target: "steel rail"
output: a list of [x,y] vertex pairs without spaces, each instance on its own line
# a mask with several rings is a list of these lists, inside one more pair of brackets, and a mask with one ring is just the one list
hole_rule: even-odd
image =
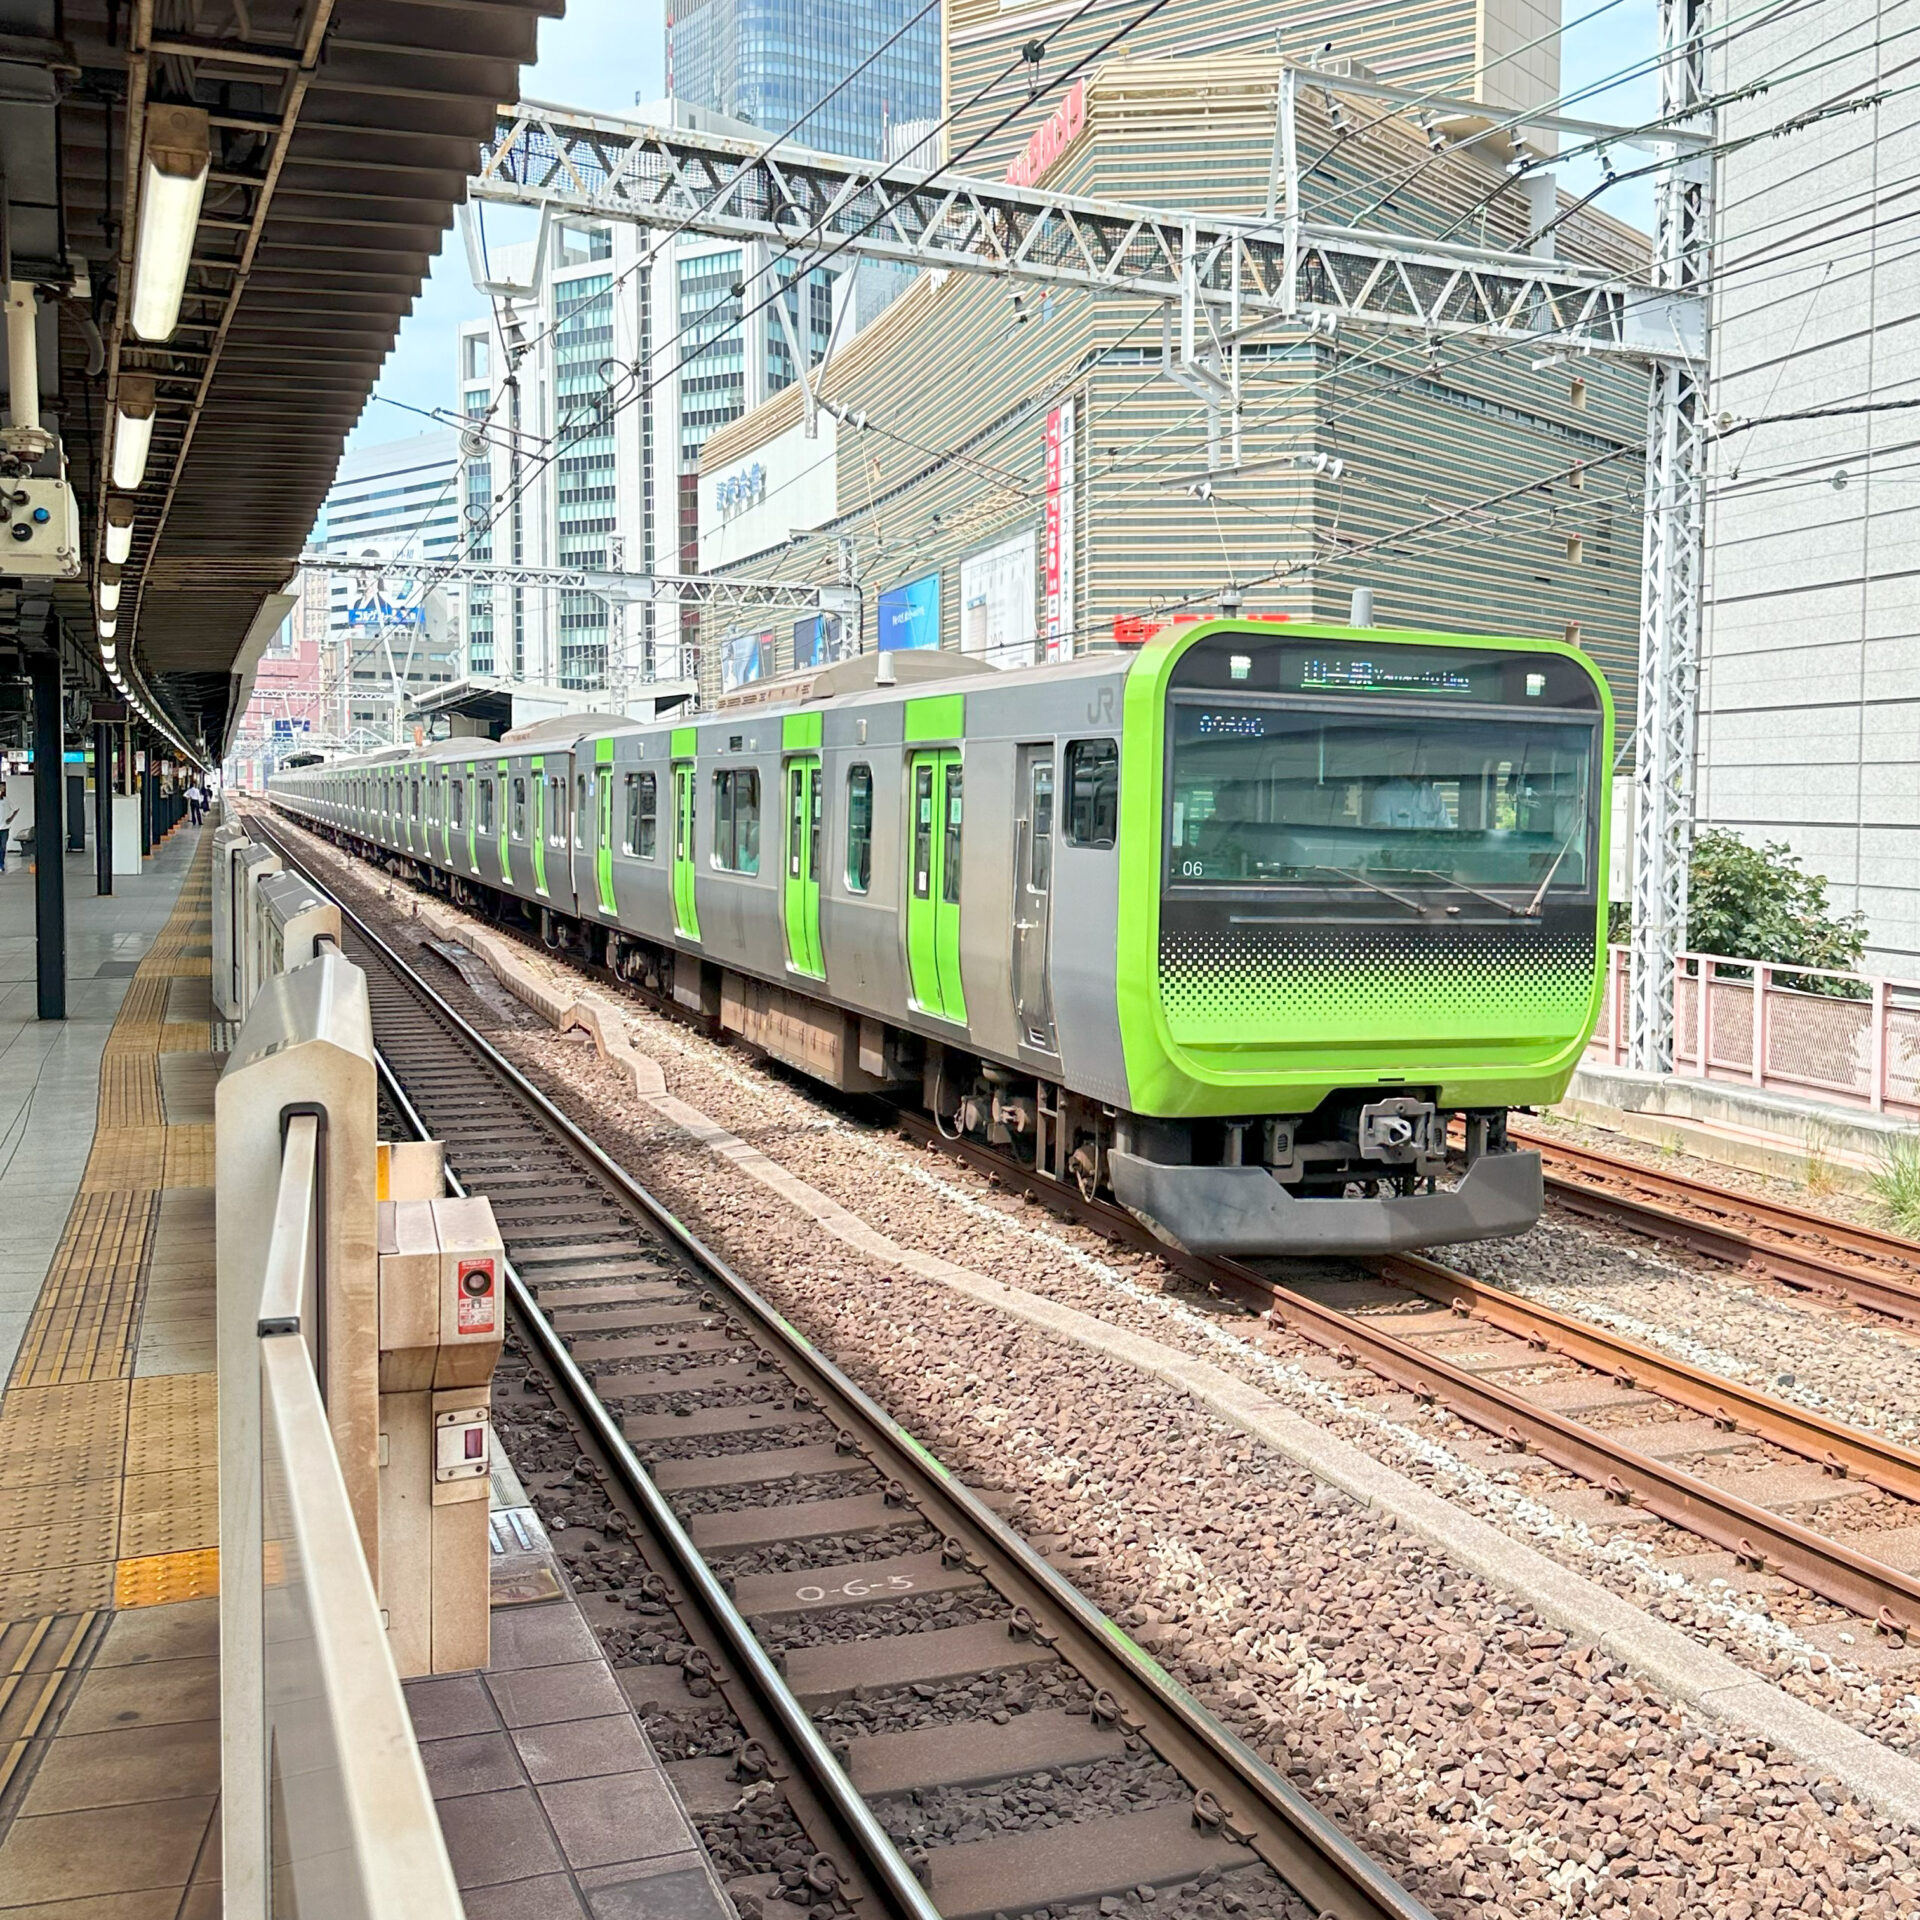
[[1624,1387],[1650,1391],[1704,1415],[1726,1431],[1745,1431],[1802,1456],[1835,1476],[1858,1478],[1905,1499],[1920,1502],[1920,1456],[1908,1448],[1694,1366],[1649,1346],[1419,1256],[1398,1254],[1377,1262],[1377,1270],[1396,1284],[1449,1307],[1481,1319],[1539,1349],[1551,1351],[1607,1374]]
[[[707,1616],[758,1702],[805,1767],[808,1780],[874,1880],[906,1920],[941,1920],[923,1887],[848,1778],[823,1736],[789,1689],[777,1665],[750,1628],[672,1510],[510,1260],[502,1258],[512,1306],[544,1362],[572,1402],[575,1415],[591,1433],[618,1473],[623,1487],[666,1550],[679,1579]],[[381,1081],[394,1105],[421,1141],[431,1134],[382,1054],[375,1053]],[[445,1170],[449,1186],[461,1195],[468,1191],[451,1165]],[[370,941],[378,939],[356,918],[355,932]],[[434,994],[435,1010],[459,1018]],[[689,1252],[700,1244],[684,1235]],[[405,965],[387,950],[394,966]]]
[[[1122,1209],[1040,1176],[988,1147],[949,1139],[921,1116],[901,1112],[899,1122],[909,1134],[1004,1184],[1016,1178],[1029,1196],[1157,1256],[1195,1281],[1252,1307],[1351,1364],[1362,1364],[1427,1403],[1442,1400],[1468,1422],[1601,1488],[1610,1498],[1644,1510],[1725,1550],[1750,1569],[1773,1569],[1894,1634],[1920,1633],[1920,1580],[1684,1471],[1641,1454],[1600,1430],[1588,1428],[1341,1310],[1322,1305],[1238,1261],[1190,1254],[1166,1244]],[[1711,1376],[1720,1398],[1746,1399],[1781,1432],[1809,1434],[1814,1417]],[[1823,1423],[1826,1430],[1792,1448],[1827,1468],[1824,1451],[1836,1433],[1862,1449],[1860,1478],[1882,1485],[1865,1467],[1887,1468],[1870,1439]],[[1637,1356],[1644,1380],[1675,1364],[1648,1349]],[[1421,1263],[1457,1290],[1475,1289],[1477,1282],[1432,1263]],[[1597,1343],[1608,1338],[1601,1329],[1582,1329]]]
[[1825,1293],[1910,1324],[1920,1324],[1920,1243],[1708,1182],[1652,1169],[1622,1158],[1513,1127],[1511,1137],[1544,1153],[1548,1186],[1556,1202],[1576,1214],[1629,1229],[1800,1289]]
[[[1733,1554],[1746,1567],[1777,1571],[1896,1635],[1920,1633],[1920,1580],[1686,1472],[1639,1453],[1605,1432],[1591,1429],[1393,1335],[1362,1317],[1324,1305],[1235,1260],[1186,1253],[1161,1241],[1123,1210],[1042,1178],[975,1143],[951,1141],[915,1116],[903,1116],[908,1133],[1006,1184],[1017,1176],[1028,1195],[1155,1254],[1185,1276],[1254,1308],[1348,1364],[1361,1365],[1427,1404],[1440,1403],[1518,1451],[1527,1451],[1601,1488],[1611,1500],[1642,1509]],[[1424,1262],[1452,1287],[1474,1287],[1468,1277]],[[1742,1391],[1721,1381],[1722,1398]]]
[[[339,905],[343,923],[415,993],[458,1041],[620,1198],[638,1210],[731,1295],[763,1345],[843,1425],[865,1430],[876,1466],[905,1487],[923,1513],[953,1542],[968,1543],[967,1564],[1035,1622],[1033,1631],[1092,1686],[1113,1696],[1127,1724],[1224,1818],[1224,1829],[1242,1839],[1318,1912],[1352,1920],[1433,1920],[1430,1912],[1209,1711],[834,1364],[472,1027],[284,841],[275,841],[283,856]],[[650,1511],[655,1502],[694,1562],[699,1558],[585,1378],[563,1350],[554,1370],[591,1417],[591,1428]],[[560,1345],[516,1276],[514,1298],[544,1356]],[[838,1795],[858,1795],[834,1762],[833,1806],[849,1822]],[[902,1873],[912,1874],[875,1822],[873,1827]],[[890,1870],[878,1876],[891,1891],[898,1879]],[[789,1693],[792,1714],[806,1717]]]

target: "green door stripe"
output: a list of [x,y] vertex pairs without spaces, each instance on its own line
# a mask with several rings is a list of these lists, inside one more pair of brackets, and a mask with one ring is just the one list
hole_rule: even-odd
[[543,895],[548,891],[544,851],[546,835],[545,809],[546,805],[546,786],[543,757],[536,756],[529,760],[533,802],[531,829],[532,851],[536,890]]
[[600,905],[603,912],[611,916],[615,910],[613,871],[613,823],[614,793],[613,776],[614,740],[603,737],[595,743],[596,780],[603,788],[598,809],[599,823],[599,842],[596,858],[596,874]]
[[467,824],[467,845],[470,871],[477,874],[479,870],[476,841],[478,784],[477,767],[475,762],[470,762],[465,766],[469,787],[465,797]]
[[819,751],[822,745],[823,733],[823,716],[819,710],[785,714],[782,720],[782,747],[784,752]]
[[512,880],[510,852],[510,765],[506,759],[497,761],[498,790],[496,794],[495,827],[503,881],[510,884]]

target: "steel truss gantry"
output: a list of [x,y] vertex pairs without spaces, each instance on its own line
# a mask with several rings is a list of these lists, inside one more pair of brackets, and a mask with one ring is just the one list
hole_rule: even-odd
[[[1704,353],[1696,358],[1657,361],[1651,368],[1638,692],[1628,1060],[1634,1070],[1665,1074],[1673,1069],[1675,958],[1685,947],[1692,840],[1704,562],[1705,477],[1708,429],[1708,366]],[[1712,271],[1712,162],[1707,156],[1670,151],[1673,162],[1658,178],[1653,280],[1676,295],[1704,303]],[[1661,37],[1660,120],[1698,136],[1710,123],[1704,43],[1708,0],[1658,0]]]
[[306,554],[299,563],[303,570],[342,575],[399,575],[413,581],[416,600],[438,586],[452,585],[500,590],[551,590],[588,593],[619,605],[660,602],[694,606],[723,605],[751,608],[814,609],[856,615],[860,597],[856,587],[692,574],[653,573],[579,567],[550,567],[450,560],[413,563]]
[[1207,407],[1211,464],[1238,464],[1241,340],[1277,321],[1454,337],[1612,359],[1650,369],[1637,747],[1631,1058],[1640,1069],[1671,1070],[1674,958],[1684,940],[1702,585],[1713,125],[1706,101],[1703,43],[1708,0],[1661,0],[1661,123],[1654,129],[1614,129],[1542,115],[1539,126],[1650,147],[1670,163],[1661,174],[1653,270],[1646,280],[1552,258],[1316,223],[1306,216],[1297,148],[1297,100],[1301,86],[1394,99],[1440,122],[1452,116],[1515,127],[1521,116],[1286,64],[1278,87],[1270,218],[1236,221],[890,166],[525,102],[502,112],[471,191],[473,199],[628,222],[828,256],[839,253],[1151,300],[1162,305],[1164,370]]

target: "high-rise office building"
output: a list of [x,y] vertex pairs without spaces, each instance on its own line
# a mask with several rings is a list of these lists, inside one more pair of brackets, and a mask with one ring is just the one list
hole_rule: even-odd
[[462,509],[458,434],[443,429],[351,451],[343,457],[312,535],[311,548],[328,556],[368,562],[367,575],[331,574],[326,579],[329,678],[344,735],[362,746],[392,739],[395,677],[404,682],[404,697],[455,677],[460,669],[457,638],[449,629],[444,594],[437,593],[417,612],[405,609],[411,574],[425,563],[453,555],[458,543]]
[[667,18],[667,83],[671,95],[726,114],[771,135],[797,128],[799,142],[814,149],[869,158],[887,158],[890,129],[911,121],[932,122],[942,111],[942,9],[920,12],[925,0],[684,0]]
[[[1771,14],[1727,38],[1711,80],[1724,96],[1717,194],[1712,416],[1725,424],[1712,453],[1707,530],[1707,597],[1700,674],[1698,820],[1756,843],[1782,842],[1831,882],[1836,906],[1866,915],[1869,965],[1901,978],[1920,976],[1920,616],[1911,582],[1920,503],[1914,484],[1912,406],[1920,394],[1920,343],[1913,321],[1912,245],[1898,184],[1920,163],[1920,115],[1903,87],[1881,92],[1909,26],[1865,0],[1838,0],[1821,11],[1818,66],[1803,62],[1794,26]],[[1843,121],[1820,118],[1836,99],[1857,107]]]

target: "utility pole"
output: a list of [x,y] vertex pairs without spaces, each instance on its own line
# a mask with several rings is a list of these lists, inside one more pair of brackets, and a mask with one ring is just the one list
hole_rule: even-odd
[[[1697,357],[1663,357],[1651,366],[1635,778],[1636,800],[1630,975],[1629,1065],[1635,1070],[1664,1074],[1672,1071],[1676,956],[1685,946],[1693,809],[1704,554],[1704,502],[1709,364],[1704,345]],[[1673,162],[1658,178],[1652,279],[1656,285],[1705,299],[1711,273],[1712,161],[1705,153],[1668,149]],[[1695,132],[1707,88],[1704,42],[1708,0],[1660,0],[1660,117]]]

